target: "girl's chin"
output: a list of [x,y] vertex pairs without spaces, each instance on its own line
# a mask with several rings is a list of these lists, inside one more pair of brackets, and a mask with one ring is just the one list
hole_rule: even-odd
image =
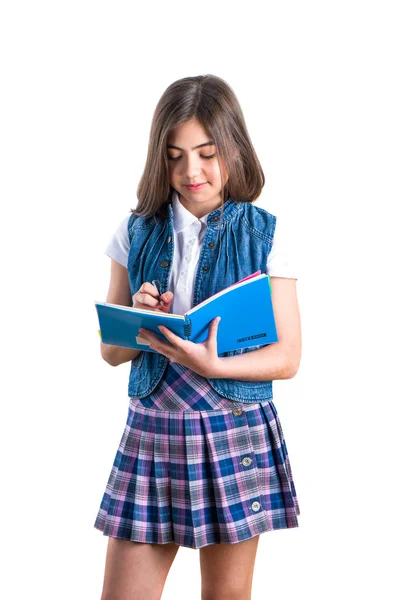
[[179,196],[187,197],[193,200],[201,199],[202,202],[207,201],[211,201],[217,197],[220,197],[220,194],[218,194],[218,190],[214,190],[210,189],[210,185],[207,184],[197,189],[192,189],[185,186],[177,190],[176,190]]

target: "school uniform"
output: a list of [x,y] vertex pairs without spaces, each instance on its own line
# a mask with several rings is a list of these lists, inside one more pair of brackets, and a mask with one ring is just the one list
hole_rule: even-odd
[[[127,420],[94,526],[108,536],[154,544],[175,543],[184,547],[198,548],[217,543],[238,543],[266,531],[298,526],[299,505],[283,431],[273,400],[272,383],[206,378],[158,353],[142,352],[132,361],[128,387],[129,404]],[[168,218],[126,216],[106,249],[107,254],[127,267],[132,295],[136,292],[144,281],[160,280],[162,293],[170,289],[174,294],[171,312],[182,314],[211,295],[260,269],[273,276],[297,278],[285,251],[284,229],[279,227],[279,219],[254,204],[226,202],[221,218],[220,208],[199,219],[185,209],[175,191],[168,202]],[[259,346],[223,353],[228,356],[250,352],[263,346]]]

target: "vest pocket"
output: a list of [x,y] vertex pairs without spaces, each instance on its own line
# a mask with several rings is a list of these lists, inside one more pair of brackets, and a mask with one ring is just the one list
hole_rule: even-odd
[[141,351],[139,355],[131,362],[131,365],[132,369],[137,370],[141,368],[143,363],[145,351]]

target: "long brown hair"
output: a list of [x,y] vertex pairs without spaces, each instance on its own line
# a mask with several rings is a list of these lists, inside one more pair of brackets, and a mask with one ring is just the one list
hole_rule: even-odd
[[146,164],[137,190],[138,204],[132,212],[138,216],[167,215],[166,207],[172,191],[169,181],[167,149],[167,139],[171,130],[195,117],[215,142],[217,156],[220,166],[222,161],[228,173],[228,180],[221,190],[222,204],[230,197],[236,202],[253,202],[260,194],[265,181],[264,174],[249,136],[242,111],[234,92],[224,80],[214,75],[203,75],[192,77],[186,77],[174,82],[165,90],[156,107],[152,122]]

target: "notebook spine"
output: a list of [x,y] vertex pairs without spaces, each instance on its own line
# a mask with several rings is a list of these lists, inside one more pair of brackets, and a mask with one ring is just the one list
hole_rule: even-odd
[[192,333],[192,322],[190,318],[188,317],[187,316],[184,325],[184,334],[186,339],[189,341]]

